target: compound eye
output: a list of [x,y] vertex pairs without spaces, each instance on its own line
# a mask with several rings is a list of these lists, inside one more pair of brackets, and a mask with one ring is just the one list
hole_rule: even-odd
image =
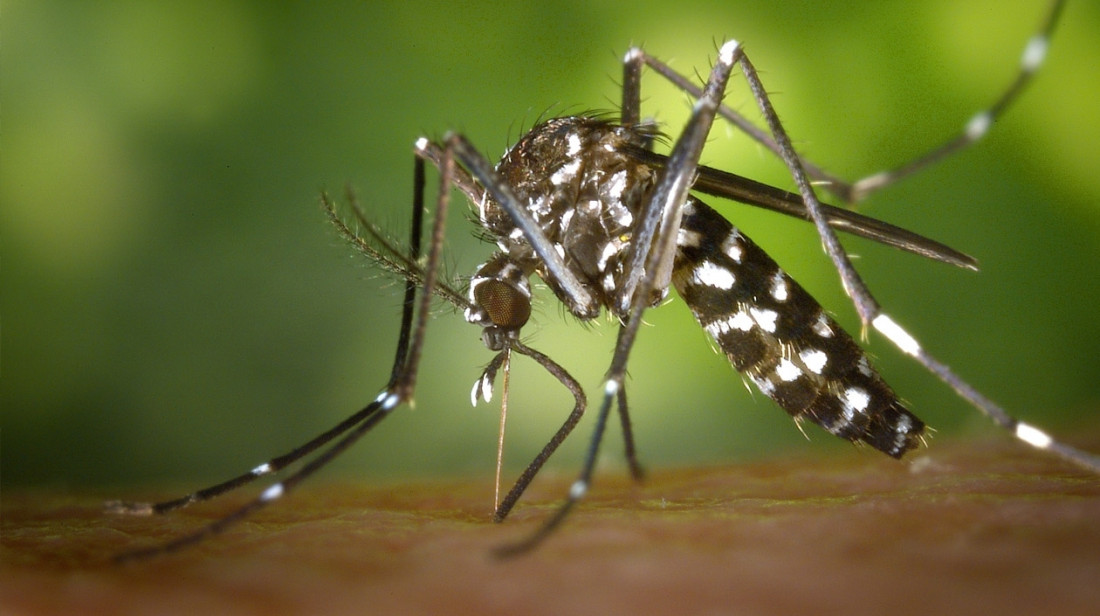
[[508,282],[496,279],[491,279],[480,282],[474,290],[474,302],[485,311],[494,325],[506,329],[519,330],[528,320],[531,313],[530,299],[526,294]]

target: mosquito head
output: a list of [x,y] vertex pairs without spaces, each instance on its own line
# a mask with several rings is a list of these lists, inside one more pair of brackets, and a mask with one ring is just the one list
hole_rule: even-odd
[[514,339],[531,316],[531,291],[528,274],[505,254],[497,254],[493,259],[480,266],[470,282],[469,295],[474,306],[465,312],[467,321],[484,327],[483,341],[490,350],[501,350],[508,339]]

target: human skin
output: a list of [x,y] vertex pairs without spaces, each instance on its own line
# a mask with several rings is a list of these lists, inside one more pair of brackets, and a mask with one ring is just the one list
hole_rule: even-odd
[[529,534],[554,509],[572,479],[559,470],[539,477],[506,523],[490,522],[492,480],[484,477],[380,483],[317,480],[220,535],[175,553],[122,565],[111,564],[113,554],[174,538],[231,510],[244,496],[232,496],[159,517],[122,517],[103,514],[101,494],[29,490],[4,491],[0,609],[4,614],[388,613],[545,614],[578,613],[973,613],[1095,613],[1100,595],[1100,478],[1002,438],[977,442],[935,442],[902,464],[866,451],[702,468],[654,469],[641,485],[611,471],[598,473],[590,494],[557,533],[532,553],[502,561],[491,550]]

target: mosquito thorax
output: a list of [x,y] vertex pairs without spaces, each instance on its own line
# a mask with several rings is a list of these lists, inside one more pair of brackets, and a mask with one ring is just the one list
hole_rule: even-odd
[[537,273],[575,316],[584,319],[596,318],[602,306],[614,310],[616,296],[627,268],[625,261],[635,220],[656,182],[658,170],[638,160],[632,153],[652,141],[656,133],[652,126],[626,126],[593,117],[570,116],[549,120],[536,126],[508,150],[495,168],[532,215],[565,264],[594,297],[592,304],[580,304],[572,300],[546,271],[521,230],[500,204],[490,198],[482,200],[478,207],[481,224],[495,238],[500,249],[524,268]]

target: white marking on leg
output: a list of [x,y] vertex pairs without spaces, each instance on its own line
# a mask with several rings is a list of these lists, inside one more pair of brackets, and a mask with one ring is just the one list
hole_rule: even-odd
[[886,314],[882,313],[873,319],[872,326],[883,334],[904,352],[914,356],[918,355],[921,349],[920,345],[917,341]]
[[734,61],[734,55],[739,46],[738,41],[732,39],[724,43],[719,51],[718,58],[721,63],[727,65],[732,65]]
[[272,472],[272,468],[269,463],[266,462],[258,466],[253,469],[250,474],[257,477],[262,476],[268,474]]
[[398,405],[400,401],[400,397],[395,393],[389,393],[382,402],[381,406],[382,410],[386,411],[390,411]]
[[894,173],[890,171],[882,171],[857,182],[855,186],[860,197],[864,196],[873,190],[879,188],[884,185],[889,183],[894,177]]
[[427,149],[429,144],[429,140],[425,137],[421,137],[416,140],[415,145],[416,150],[421,152]]
[[700,98],[693,104],[693,115],[699,115],[704,110],[711,110],[716,108],[716,104],[714,100],[710,98]]
[[569,493],[569,498],[574,501],[583,498],[587,492],[588,486],[584,480],[576,480],[571,486]]
[[1018,422],[1015,431],[1015,435],[1021,440],[1039,449],[1046,449],[1052,444],[1053,440],[1051,437],[1041,430],[1023,422]]
[[259,498],[261,501],[268,502],[275,500],[282,496],[284,492],[284,488],[281,482],[272,485],[262,492]]
[[642,57],[644,53],[640,48],[634,47],[628,50],[624,56],[623,61],[625,63],[630,63]]
[[610,379],[606,382],[604,387],[605,395],[609,396],[616,395],[619,390],[619,383],[613,379]]
[[968,121],[965,128],[966,137],[971,141],[977,141],[985,135],[991,127],[992,121],[992,116],[988,111],[984,111],[977,114]]
[[1044,35],[1036,35],[1030,39],[1024,50],[1021,60],[1021,68],[1026,72],[1032,72],[1038,69],[1045,60],[1049,46],[1049,39]]

